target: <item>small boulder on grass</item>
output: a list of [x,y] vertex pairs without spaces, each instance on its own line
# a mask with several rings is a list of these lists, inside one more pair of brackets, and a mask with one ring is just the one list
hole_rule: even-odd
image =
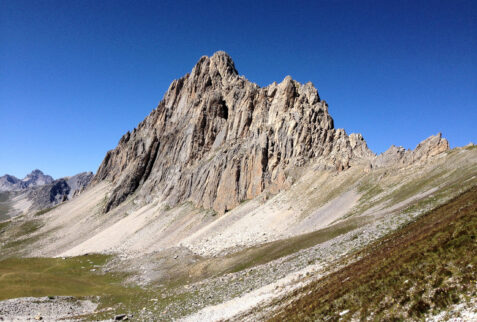
[[128,320],[128,316],[125,314],[117,314],[119,315],[115,315],[114,320],[117,321]]

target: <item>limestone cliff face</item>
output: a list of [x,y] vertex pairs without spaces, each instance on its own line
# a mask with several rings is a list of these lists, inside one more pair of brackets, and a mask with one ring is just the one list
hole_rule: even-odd
[[115,149],[108,152],[92,182],[109,180],[115,185],[104,210],[108,211],[122,202],[132,194],[147,202],[155,198],[165,200],[171,205],[191,200],[195,205],[216,210],[222,213],[238,205],[242,200],[254,198],[265,190],[276,192],[290,186],[289,171],[319,157],[338,170],[346,169],[353,158],[369,158],[374,157],[360,134],[348,136],[344,130],[335,129],[326,102],[321,100],[317,91],[311,83],[300,84],[288,76],[279,84],[275,83],[262,88],[239,75],[231,58],[225,52],[218,52],[210,57],[202,57],[189,74],[173,82],[157,108],[131,132],[123,136]]
[[376,168],[385,166],[396,165],[408,165],[421,162],[425,162],[430,158],[449,150],[449,144],[447,140],[443,138],[441,133],[431,136],[418,144],[414,150],[407,150],[402,147],[397,147],[393,145],[386,151],[372,160],[372,166]]

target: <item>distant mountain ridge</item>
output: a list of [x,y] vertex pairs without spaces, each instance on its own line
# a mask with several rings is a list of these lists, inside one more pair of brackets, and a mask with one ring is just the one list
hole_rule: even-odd
[[33,171],[23,179],[19,179],[14,176],[8,174],[0,177],[0,193],[3,197],[0,206],[0,217],[10,217],[30,211],[36,211],[52,207],[60,203],[73,198],[86,188],[93,177],[93,172],[84,172],[76,175],[55,180],[50,176],[37,169]]
[[0,192],[5,191],[15,191],[27,189],[32,187],[39,186],[51,183],[54,181],[53,177],[46,175],[40,170],[36,169],[27,175],[22,180],[12,175],[7,174],[1,177],[0,178]]
[[37,209],[42,209],[56,205],[64,201],[71,199],[81,192],[90,182],[93,177],[93,172],[84,172],[73,176],[58,179],[48,184],[30,189],[27,193],[28,199],[33,201],[33,203]]

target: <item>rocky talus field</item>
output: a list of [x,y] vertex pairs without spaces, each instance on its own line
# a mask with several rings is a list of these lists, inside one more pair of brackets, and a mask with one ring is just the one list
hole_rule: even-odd
[[[41,320],[234,321],[346,321],[350,320],[397,321],[469,321],[477,319],[477,145],[452,148],[439,132],[425,139],[412,150],[394,146],[378,156],[369,149],[362,135],[335,128],[328,106],[312,83],[302,84],[288,76],[279,83],[260,87],[239,74],[231,57],[219,51],[210,57],[202,56],[189,74],[172,82],[159,105],[133,130],[120,139],[117,147],[107,153],[96,174],[62,179],[69,189],[53,179],[34,187],[25,187],[28,180],[5,176],[0,178],[0,312],[0,320]],[[44,203],[46,194],[54,198]]]

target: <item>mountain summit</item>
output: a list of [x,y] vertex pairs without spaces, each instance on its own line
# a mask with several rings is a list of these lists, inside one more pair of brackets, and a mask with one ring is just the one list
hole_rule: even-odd
[[45,174],[40,170],[36,169],[27,175],[23,179],[19,179],[14,176],[6,174],[0,178],[0,191],[14,191],[23,190],[32,187],[40,186],[51,183],[54,179],[50,176]]
[[[217,52],[212,57],[201,57],[190,73],[172,83],[159,105],[131,132],[125,134],[115,149],[108,152],[91,183],[92,172],[56,180],[49,184],[24,190],[0,193],[0,227],[0,258],[23,257],[6,263],[4,287],[8,298],[16,296],[19,283],[12,283],[19,274],[26,276],[22,296],[32,296],[30,280],[44,286],[45,305],[32,297],[0,301],[0,311],[7,320],[24,319],[40,312],[51,311],[46,320],[70,319],[79,316],[88,320],[122,319],[155,320],[210,321],[234,320],[273,321],[313,319],[326,320],[373,318],[408,320],[425,319],[446,310],[445,316],[468,316],[466,307],[475,308],[475,275],[472,267],[477,204],[477,147],[470,145],[450,150],[448,141],[439,133],[424,140],[412,150],[394,146],[377,156],[369,150],[362,136],[335,129],[327,106],[311,83],[300,84],[287,75],[283,81],[262,88],[239,75],[232,59],[225,52]],[[88,286],[92,278],[99,283],[78,293],[75,286],[65,294],[64,281],[78,281],[78,273]],[[70,297],[50,297],[58,294],[93,297],[98,300],[89,304]],[[81,316],[71,311],[73,302],[81,307]],[[55,257],[46,260],[39,267],[37,257]],[[78,268],[71,276],[71,264]],[[60,314],[49,309],[58,306]],[[32,270],[24,270],[31,263]]]
[[289,186],[293,180],[290,170],[306,165],[310,159],[321,158],[326,166],[341,169],[349,167],[353,159],[374,156],[367,146],[361,135],[347,135],[344,130],[335,129],[326,102],[320,99],[318,92],[312,83],[301,84],[288,76],[279,84],[275,83],[262,88],[239,75],[230,56],[221,50],[210,57],[202,56],[190,73],[172,83],[158,107],[133,131],[124,135],[115,149],[107,153],[93,181],[111,180],[115,186],[105,206],[105,212],[118,205],[134,192],[139,199],[146,201],[152,195],[164,199],[172,206],[180,202],[192,201],[196,206],[213,209],[221,214],[235,207],[242,201],[254,198],[266,190],[275,193]]

